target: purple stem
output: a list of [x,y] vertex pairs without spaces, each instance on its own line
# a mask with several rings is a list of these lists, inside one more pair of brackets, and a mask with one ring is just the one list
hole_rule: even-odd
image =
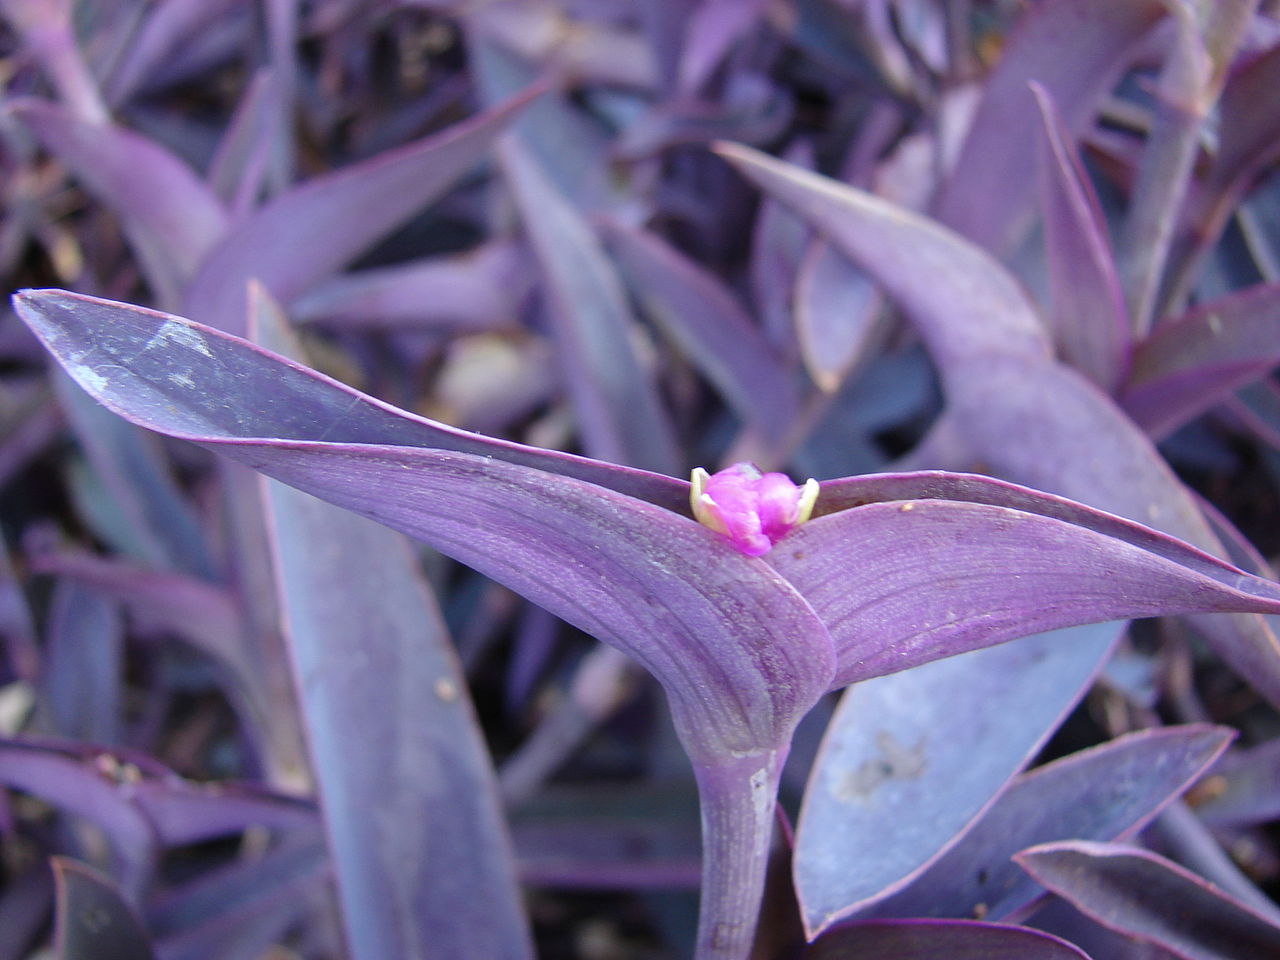
[[765,881],[779,779],[787,750],[783,749],[710,759],[695,759],[694,764],[700,798],[703,842],[702,890],[695,960],[746,960],[751,953]]

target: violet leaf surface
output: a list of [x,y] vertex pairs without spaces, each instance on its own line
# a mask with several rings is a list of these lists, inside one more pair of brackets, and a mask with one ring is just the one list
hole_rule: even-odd
[[1223,751],[1233,735],[1229,729],[1201,724],[1143,730],[1046,764],[1016,778],[963,837],[900,893],[876,904],[873,913],[880,916],[970,916],[977,912],[994,921],[1019,916],[1040,891],[1010,859],[1020,850],[1040,843],[1069,839],[1106,840],[1133,834],[1183,791]]
[[108,877],[79,862],[63,857],[54,857],[53,864],[56,887],[55,945],[54,950],[58,960],[154,960],[155,955],[140,919],[123,894]]
[[804,952],[803,960],[1089,960],[1086,954],[1074,946],[1052,935],[1025,928],[966,920],[914,920],[855,921],[831,930]]
[[1186,960],[1238,960],[1243,957],[1262,957],[1280,954],[1280,928],[1178,865],[1146,850],[1113,844],[1074,841],[1032,846],[1015,857],[1034,878],[1104,926],[1154,944]]

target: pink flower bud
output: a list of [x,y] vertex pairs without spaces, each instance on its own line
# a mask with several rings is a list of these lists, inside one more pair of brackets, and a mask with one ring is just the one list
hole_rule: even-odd
[[763,474],[751,463],[739,463],[711,475],[703,468],[696,468],[692,474],[691,506],[695,518],[704,525],[727,538],[736,549],[747,556],[761,556],[794,527],[809,519],[819,490],[817,480],[810,479],[800,487],[783,474],[774,472]]

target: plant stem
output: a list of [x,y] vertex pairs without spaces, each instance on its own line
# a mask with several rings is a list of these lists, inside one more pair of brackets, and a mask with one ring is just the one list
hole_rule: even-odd
[[786,754],[786,748],[694,763],[700,796],[703,842],[702,890],[697,943],[696,960],[746,960],[750,953],[758,919],[767,866],[779,777]]

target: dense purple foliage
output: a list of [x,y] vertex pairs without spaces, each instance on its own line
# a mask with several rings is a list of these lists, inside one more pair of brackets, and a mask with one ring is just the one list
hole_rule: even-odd
[[1280,544],[1280,4],[1259,0],[3,0],[0,259],[16,294],[0,335],[0,960],[90,960],[695,957],[699,960],[1247,960],[1280,955],[1280,644],[1280,586],[1268,562]]

